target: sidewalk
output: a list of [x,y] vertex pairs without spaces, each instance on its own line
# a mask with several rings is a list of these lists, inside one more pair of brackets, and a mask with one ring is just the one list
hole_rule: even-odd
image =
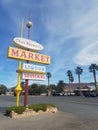
[[0,118],[0,130],[98,130],[98,121],[94,119],[92,120],[93,119],[89,119],[82,117],[80,117],[69,113],[59,112],[55,113],[57,114],[43,114],[36,116],[24,117],[26,118],[13,119],[6,117]]

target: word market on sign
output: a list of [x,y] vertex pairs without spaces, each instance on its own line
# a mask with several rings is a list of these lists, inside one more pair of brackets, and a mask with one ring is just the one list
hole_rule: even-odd
[[37,53],[34,52],[21,49],[10,47],[8,49],[8,58],[10,58],[20,60],[30,61],[33,62],[45,64],[50,64],[50,56],[45,55]]

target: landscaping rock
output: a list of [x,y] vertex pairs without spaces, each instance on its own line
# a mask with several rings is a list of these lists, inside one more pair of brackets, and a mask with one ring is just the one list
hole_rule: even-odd
[[56,113],[58,111],[56,107],[52,107],[50,106],[46,108],[48,109],[45,111],[45,112],[41,110],[40,110],[37,112],[31,109],[28,109],[28,108],[21,114],[15,113],[17,112],[12,111],[9,116],[11,117],[9,118],[15,118],[13,119],[18,118],[30,116],[34,116],[45,113]]

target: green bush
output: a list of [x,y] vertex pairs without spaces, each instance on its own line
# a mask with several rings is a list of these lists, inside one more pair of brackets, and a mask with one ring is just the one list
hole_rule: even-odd
[[12,111],[17,112],[15,113],[22,114],[26,109],[26,107],[22,106],[17,107],[13,106],[14,107],[9,107],[6,109],[6,113],[8,116],[11,112]]
[[[41,104],[37,104],[29,105],[28,108],[31,109],[32,109],[37,112],[40,110],[44,111],[45,112],[47,108],[47,107],[52,106],[50,107],[55,107],[55,105],[50,103],[43,103]],[[13,106],[14,107],[8,107],[6,110],[6,115],[8,115],[13,111],[19,114],[22,114],[26,109],[26,107],[22,106],[17,107]]]
[[39,110],[46,111],[47,107],[47,105],[45,104],[36,104],[28,106],[29,109],[33,109],[34,111],[38,112]]
[[46,111],[46,110],[48,106],[55,107],[55,105],[50,103],[49,104],[45,103],[41,103],[43,104],[37,104],[29,105],[28,107],[29,109],[33,109],[34,111],[38,112],[39,110]]

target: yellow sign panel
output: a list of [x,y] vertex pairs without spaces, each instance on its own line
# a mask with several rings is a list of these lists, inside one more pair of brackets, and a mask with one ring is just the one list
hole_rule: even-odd
[[20,60],[24,60],[32,62],[40,63],[45,64],[50,64],[50,56],[45,55],[37,53],[30,51],[25,50],[17,48],[9,47],[8,50],[8,58],[10,58]]
[[23,69],[18,69],[20,70],[16,70],[16,72],[21,73],[25,72],[38,74],[46,74],[46,72],[36,71]]

